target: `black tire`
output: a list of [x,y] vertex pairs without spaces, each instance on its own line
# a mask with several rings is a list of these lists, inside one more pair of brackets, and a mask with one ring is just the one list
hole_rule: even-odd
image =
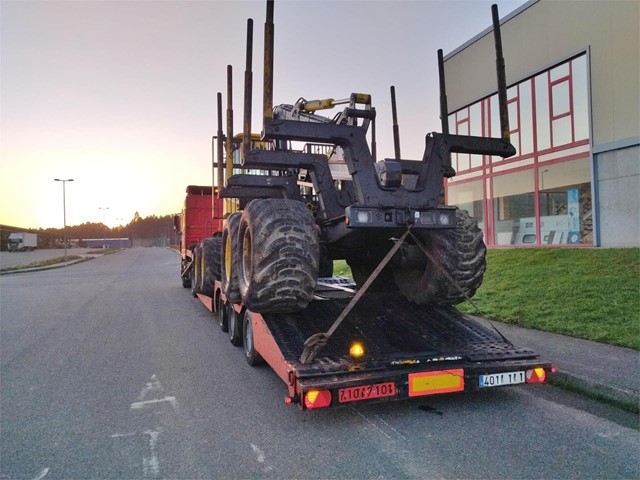
[[238,264],[238,278],[241,296],[246,307],[256,313],[276,312],[283,313],[299,311],[305,308],[312,299],[318,276],[319,248],[317,233],[312,215],[302,202],[285,199],[256,199],[249,203],[242,214],[238,236],[242,251]]
[[221,331],[228,332],[228,319],[229,315],[226,306],[223,301],[221,295],[218,295],[216,301],[217,318]]
[[240,213],[233,213],[226,219],[221,240],[220,256],[221,262],[221,281],[222,291],[230,303],[239,303],[241,299],[238,282],[238,257],[240,248],[238,245],[238,233],[241,215]]
[[[351,270],[353,279],[358,289],[360,289],[382,260],[393,246],[390,241],[384,248],[374,248],[364,252],[360,252],[359,256],[352,256],[346,259],[347,263]],[[369,292],[380,292],[397,290],[393,275],[393,271],[391,267],[388,263],[379,274],[367,290]]]
[[318,277],[323,278],[329,278],[333,276],[333,260],[329,257],[328,249],[325,244],[320,244],[319,249],[319,268]]
[[[483,234],[476,222],[465,210],[456,209],[457,228],[448,230],[413,231],[427,249],[470,299],[482,283],[486,265],[486,248],[483,238]],[[394,271],[395,280],[401,293],[409,300],[420,305],[431,303],[440,304],[455,304],[467,300],[465,296],[430,259],[426,259],[426,268],[399,268]]]
[[[183,288],[191,288],[191,278],[189,273],[188,276],[184,277],[185,276],[181,276],[182,285]],[[181,275],[184,270],[186,266],[189,262],[191,260],[182,260],[180,266],[180,271]]]
[[227,304],[228,320],[228,333],[230,341],[234,346],[238,346],[242,345],[243,341],[242,329],[243,325],[242,320],[242,314],[237,313],[231,304]]
[[214,290],[214,284],[215,280],[220,279],[221,249],[222,238],[218,237],[204,239],[202,243],[201,263],[200,272],[202,276],[201,287],[202,293],[213,298]]
[[193,296],[196,297],[198,293],[202,293],[200,284],[201,280],[200,269],[201,258],[199,245],[192,250],[194,256],[192,266],[190,270],[190,275],[191,291]]
[[255,349],[252,320],[250,310],[245,310],[242,321],[243,323],[243,347],[245,358],[250,366],[257,366],[265,362],[263,359]]

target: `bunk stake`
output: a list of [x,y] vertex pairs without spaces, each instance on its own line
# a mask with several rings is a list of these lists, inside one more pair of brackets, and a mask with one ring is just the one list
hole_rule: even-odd
[[310,336],[304,343],[304,349],[300,359],[301,364],[307,364],[311,363],[318,353],[327,343],[332,335],[367,290],[400,247],[410,232],[410,225],[407,230],[397,241],[371,274],[361,288],[351,300],[332,325],[327,332],[321,332]]

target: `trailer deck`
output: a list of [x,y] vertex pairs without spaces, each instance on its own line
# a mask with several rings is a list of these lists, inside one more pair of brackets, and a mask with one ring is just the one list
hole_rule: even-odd
[[[345,279],[320,279],[314,300],[303,311],[286,314],[257,314],[249,311],[254,348],[288,386],[287,402],[297,404],[303,409],[333,406],[355,401],[384,401],[516,384],[542,383],[552,369],[550,364],[541,360],[533,350],[513,344],[496,329],[487,327],[452,306],[419,306],[407,301],[397,292],[368,293],[363,296],[313,361],[307,365],[300,361],[305,341],[313,334],[327,331],[355,293],[354,285]],[[247,313],[240,303],[231,307],[239,317]],[[362,348],[361,355],[353,355],[354,343]],[[212,309],[213,303],[207,302],[207,307]]]

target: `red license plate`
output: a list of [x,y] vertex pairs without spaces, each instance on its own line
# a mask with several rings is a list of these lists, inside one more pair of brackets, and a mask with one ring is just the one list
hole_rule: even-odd
[[363,400],[385,397],[395,396],[397,392],[396,386],[394,382],[386,382],[383,383],[345,388],[339,390],[339,402],[342,403]]

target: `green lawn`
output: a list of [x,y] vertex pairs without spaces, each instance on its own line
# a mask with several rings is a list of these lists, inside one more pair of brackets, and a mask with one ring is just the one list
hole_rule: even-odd
[[[504,322],[636,349],[640,349],[640,249],[593,249],[528,248],[524,249],[490,249],[487,256],[487,269],[482,286],[472,300],[480,310],[482,316]],[[344,262],[335,262],[335,275],[348,275],[348,268]],[[475,309],[466,303],[459,306],[461,310],[476,314]]]

